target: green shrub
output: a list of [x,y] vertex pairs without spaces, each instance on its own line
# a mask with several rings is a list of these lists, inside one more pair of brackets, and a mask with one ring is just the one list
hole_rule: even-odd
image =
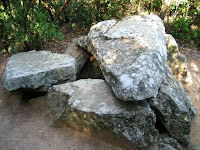
[[188,42],[192,40],[194,40],[194,41],[200,38],[199,35],[199,30],[191,29],[191,25],[192,23],[190,18],[188,19],[185,18],[185,17],[181,17],[183,18],[177,19],[171,24],[171,29],[170,33],[176,38],[187,41]]
[[70,23],[71,23],[71,27],[74,28],[76,27],[77,29],[77,26],[83,28],[89,28],[93,21],[92,11],[92,7],[91,7],[89,2],[88,4],[88,1],[81,0],[79,1],[76,0],[74,1],[68,6],[66,10],[67,18],[68,18]]
[[[65,9],[59,17],[55,19],[56,13],[57,15],[60,9],[66,1],[62,0],[59,1],[55,0],[50,1],[30,0],[22,0],[18,1],[14,0],[5,1],[4,5],[3,0],[0,4],[0,38],[6,50],[11,49],[18,49],[27,51],[33,49],[40,49],[42,44],[45,42],[64,38],[63,37],[62,34],[58,29],[60,23],[68,21],[71,28],[76,29],[85,28],[83,29],[88,29],[94,24],[101,21],[111,19],[119,19],[125,16],[130,15],[140,14],[141,12],[158,14],[161,10],[164,1],[156,0],[147,0],[143,1],[129,0],[72,0]],[[174,4],[170,5],[166,14],[170,24],[167,32],[171,33],[174,37],[188,42],[191,41],[198,41],[199,37],[199,28],[200,22],[199,3],[194,0],[183,0],[181,1],[174,1]],[[49,8],[53,8],[54,11],[49,10],[45,5],[45,1]],[[173,19],[169,21],[169,17]],[[56,22],[57,24],[53,23]]]
[[55,39],[62,39],[62,32],[60,32],[57,28],[58,26],[51,22],[48,12],[37,2],[33,3],[31,3],[28,1],[20,1],[10,0],[10,2],[7,7],[0,5],[0,40],[2,40],[5,48],[8,52],[9,47],[15,47],[15,49],[19,50],[28,51],[34,49],[40,49],[42,44],[47,41],[51,41]]
[[126,4],[130,1],[128,0],[117,0],[113,1],[109,0],[105,0],[101,1],[97,0],[91,1],[92,0],[85,1],[87,0],[75,0],[67,7],[66,11],[67,17],[68,18],[72,28],[78,27],[85,28],[89,28],[95,23],[105,20],[111,19],[113,18],[118,19],[122,18],[125,14],[126,10]]

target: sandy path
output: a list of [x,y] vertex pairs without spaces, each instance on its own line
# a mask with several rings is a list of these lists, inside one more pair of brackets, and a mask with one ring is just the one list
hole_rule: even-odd
[[194,118],[192,122],[191,133],[191,145],[199,145],[199,150],[200,150],[200,50],[196,50],[196,51],[191,49],[187,49],[184,53],[186,56],[188,60],[188,70],[190,71],[191,77],[191,82],[184,85],[185,88],[192,101],[193,104],[197,112],[197,114],[195,118]]

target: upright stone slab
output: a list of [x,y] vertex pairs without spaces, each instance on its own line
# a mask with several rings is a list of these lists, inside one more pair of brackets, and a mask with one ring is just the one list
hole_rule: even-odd
[[77,38],[72,41],[72,42],[68,47],[65,52],[65,54],[67,54],[73,57],[74,59],[75,57],[76,63],[77,72],[76,77],[78,77],[80,72],[82,69],[82,68],[85,64],[89,58],[89,54],[90,55],[85,48],[86,48],[87,43],[85,42],[87,38],[87,37],[84,36],[84,37]]
[[78,38],[77,37],[77,42],[79,46],[85,49],[87,49],[88,45],[89,45],[89,41],[88,36],[82,36]]
[[167,62],[167,52],[166,45],[165,30],[164,25],[162,21],[158,16],[154,15],[149,15],[145,16],[131,16],[123,19],[119,21],[113,20],[104,21],[92,26],[88,35],[90,43],[88,49],[88,51],[95,55],[106,80],[111,87],[117,97],[125,101],[138,101],[157,96],[159,88],[163,80],[164,76],[165,65]]
[[10,91],[20,89],[30,89],[40,91],[47,91],[50,86],[66,81],[75,81],[76,79],[76,72],[77,72],[75,64],[75,59],[69,55],[65,54],[59,54],[53,53],[46,51],[32,51],[28,52],[25,52],[16,54],[11,57],[6,66],[2,79],[2,83],[3,87]]
[[184,55],[180,53],[178,46],[178,43],[177,45],[176,41],[172,35],[168,34],[166,34],[167,44],[168,60],[168,62],[167,62],[172,71],[174,75],[178,75],[187,76],[187,59]]
[[140,147],[146,147],[150,145],[153,141],[153,135],[158,133],[155,128],[155,124],[156,120],[154,112],[151,109],[146,101],[136,102],[124,102],[116,98],[110,88],[104,80],[100,79],[83,79],[77,81],[60,85],[55,85],[49,90],[46,103],[48,105],[52,120],[51,119],[51,124],[56,127],[61,127],[65,125],[68,125],[80,130],[84,130],[93,133],[96,135],[101,136],[108,141],[113,142],[118,145],[126,149],[131,145],[131,149],[136,149]]
[[172,73],[169,67],[167,65],[166,70],[165,78],[160,88],[157,98],[149,100],[149,103],[154,110],[160,118],[163,124],[171,136],[183,143],[183,144],[188,145],[190,140],[190,130],[192,118],[194,117],[196,113],[190,99],[185,92],[179,81],[174,78]]

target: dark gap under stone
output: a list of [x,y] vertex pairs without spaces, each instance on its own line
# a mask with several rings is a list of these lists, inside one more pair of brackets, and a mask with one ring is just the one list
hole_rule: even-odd
[[165,127],[162,122],[160,118],[162,118],[162,114],[155,108],[152,106],[150,106],[151,108],[154,112],[156,116],[156,120],[155,127],[159,132],[159,134],[161,134],[168,133],[167,129]]
[[161,120],[158,116],[157,114],[156,117],[156,122],[155,127],[159,132],[159,134],[162,134],[167,132],[167,129],[166,129],[161,121]]
[[90,55],[90,59],[88,59],[88,60],[83,67],[78,77],[78,79],[89,79],[87,78],[96,79],[104,79],[102,72],[96,60],[93,56],[94,55]]
[[23,96],[22,100],[25,102],[27,102],[31,99],[36,98],[42,96],[43,96],[47,93],[45,92],[35,92],[25,91],[23,92]]

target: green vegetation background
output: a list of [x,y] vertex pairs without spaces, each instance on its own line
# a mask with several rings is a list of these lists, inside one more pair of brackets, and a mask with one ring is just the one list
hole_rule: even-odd
[[68,27],[74,30],[85,29],[89,30],[90,27],[100,21],[111,19],[119,19],[126,16],[140,14],[148,14],[152,13],[160,16],[164,20],[167,32],[173,35],[177,39],[192,46],[195,45],[199,46],[200,32],[199,28],[200,22],[200,3],[196,0],[147,0],[143,1],[129,0],[0,0],[0,34],[1,48],[6,52],[15,53],[21,51],[28,51],[34,49],[41,49],[43,44],[46,42],[57,40],[62,40],[63,38],[62,32],[58,29],[66,22]]

